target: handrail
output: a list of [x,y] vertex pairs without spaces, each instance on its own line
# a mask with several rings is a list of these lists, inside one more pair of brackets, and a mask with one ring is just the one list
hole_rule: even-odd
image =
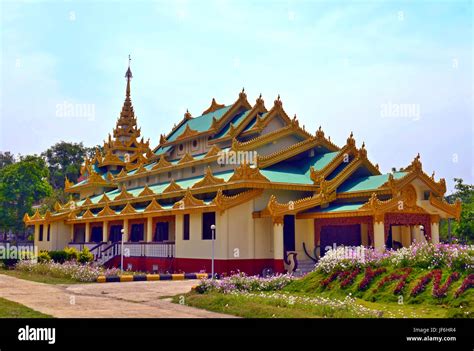
[[316,254],[316,251],[317,247],[315,247],[314,252],[315,258],[314,258],[308,253],[305,242],[303,242],[302,247],[303,245],[303,249],[307,257],[311,259],[313,262],[317,263],[318,261]]

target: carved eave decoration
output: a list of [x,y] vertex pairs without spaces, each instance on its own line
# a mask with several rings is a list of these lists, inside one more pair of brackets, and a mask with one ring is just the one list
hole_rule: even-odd
[[34,214],[30,219],[33,221],[43,220],[42,219],[44,218],[40,215],[39,210],[38,208],[37,208]]
[[91,209],[87,209],[82,216],[82,219],[87,219],[96,217],[94,215],[90,210]]
[[213,145],[209,151],[208,151],[204,157],[205,158],[211,157],[214,156],[218,156],[221,152],[222,151],[217,145]]
[[162,154],[159,159],[157,163],[152,167],[152,170],[160,169],[162,168],[171,167],[172,163],[166,160],[164,155]]
[[29,213],[25,213],[23,217],[23,222],[26,223],[30,222],[31,220],[30,216],[27,214]]
[[248,190],[238,194],[232,196],[228,196],[223,194],[222,189],[219,188],[217,192],[215,197],[209,205],[215,205],[222,214],[226,209],[239,205],[259,196],[263,193],[263,189],[256,189]]
[[194,161],[194,158],[188,153],[186,153],[178,162],[178,164],[182,164],[188,162]]
[[91,199],[88,197],[86,197],[86,198],[82,204],[82,206],[88,206],[93,204]]
[[144,212],[150,212],[163,210],[163,207],[155,200],[157,199],[152,199],[152,200],[145,209]]
[[118,178],[122,178],[127,176],[127,172],[126,172],[125,168],[122,168],[121,170],[116,177]]
[[195,198],[191,192],[192,191],[188,188],[183,199],[177,202],[173,205],[173,209],[183,209],[195,207],[204,206],[206,205],[204,201],[199,199]]
[[111,216],[116,215],[116,212],[110,208],[108,203],[106,203],[102,210],[98,212],[97,217]]
[[170,183],[163,191],[163,193],[172,192],[183,190],[183,188],[176,183],[174,179],[172,179]]
[[126,187],[123,185],[121,189],[121,191],[114,199],[114,201],[120,200],[124,200],[133,198],[133,195],[127,191]]
[[133,214],[137,213],[137,212],[133,206],[132,206],[130,202],[127,202],[127,203],[120,213],[121,215],[126,214]]
[[65,181],[64,186],[65,190],[68,189],[74,185],[74,183],[69,181],[68,177],[65,177]]
[[226,106],[223,104],[218,104],[215,99],[214,97],[211,102],[211,104],[208,109],[204,110],[202,113],[202,115],[208,114],[218,110]]
[[175,139],[177,140],[181,140],[196,136],[199,132],[190,128],[188,124],[187,124],[184,131]]
[[212,170],[209,166],[206,170],[205,175],[202,180],[199,181],[195,183],[192,187],[193,188],[197,188],[201,187],[212,186],[220,184],[222,184],[226,181],[224,179],[216,177],[212,174]]
[[250,181],[269,182],[269,181],[266,177],[261,174],[259,169],[256,167],[257,168],[253,168],[247,163],[242,163],[234,170],[234,174],[232,175],[228,181],[228,182],[243,181]]
[[104,193],[98,202],[99,203],[106,203],[110,202],[110,198]]
[[332,172],[343,162],[350,159],[350,157],[353,157],[357,155],[357,150],[354,145],[347,144],[340,150],[338,155],[332,160],[326,166],[319,170],[315,170],[313,166],[310,167],[310,177],[314,184],[319,184],[320,180],[323,179]]
[[149,185],[145,185],[144,189],[140,192],[138,196],[140,197],[154,195],[155,193],[147,186]]
[[429,203],[434,207],[446,213],[450,216],[454,218],[458,221],[459,221],[461,214],[462,208],[462,204],[460,198],[456,199],[455,203],[453,204],[448,203],[444,198],[439,198],[430,193],[429,199]]
[[59,202],[57,200],[54,205],[54,209],[56,212],[60,212],[62,209],[63,211],[63,209]]
[[433,191],[439,196],[443,196],[446,191],[446,183],[444,178],[441,178],[437,183],[434,179],[434,175],[430,177],[422,170],[422,166],[419,154],[418,154],[409,166],[402,171],[409,173],[399,179],[395,179],[391,173],[387,182],[382,185],[391,189],[393,195],[395,196],[399,193],[401,188],[408,184],[417,178],[421,180]]
[[137,169],[135,173],[136,174],[146,173],[147,171],[147,170],[144,165],[143,163],[140,163],[138,168]]
[[374,217],[376,222],[382,222],[385,214],[385,213],[390,212],[417,213],[426,213],[425,209],[417,205],[417,196],[416,191],[412,185],[406,185],[401,191],[399,195],[388,200],[383,201],[378,199],[376,193],[373,193],[368,202],[361,206],[359,210],[368,210]]

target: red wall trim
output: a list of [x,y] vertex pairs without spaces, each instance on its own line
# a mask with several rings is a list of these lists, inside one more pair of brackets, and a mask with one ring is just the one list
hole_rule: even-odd
[[[124,269],[127,269],[128,265],[132,263],[132,270],[149,272],[153,272],[153,265],[158,265],[158,271],[161,273],[186,273],[211,272],[211,259],[175,258],[169,259],[163,258],[141,257],[124,257]],[[251,259],[227,260],[217,259],[215,262],[215,271],[219,274],[230,274],[238,272],[243,272],[249,275],[258,275],[262,274],[263,270],[270,267],[276,273],[284,273],[284,264],[283,260],[265,259]],[[120,267],[120,258],[118,255],[106,264],[107,267]]]

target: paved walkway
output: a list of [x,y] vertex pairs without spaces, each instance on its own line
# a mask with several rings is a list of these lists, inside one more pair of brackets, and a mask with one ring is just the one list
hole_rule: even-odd
[[169,297],[188,292],[197,281],[188,280],[182,281],[154,281],[115,283],[99,283],[64,285],[56,285],[33,282],[0,274],[0,297],[25,305],[37,311],[60,318],[70,317],[75,318],[85,317],[90,318],[104,318],[109,317],[114,318],[131,318],[135,317],[152,318],[229,318],[232,316],[206,311],[183,305],[171,303]]

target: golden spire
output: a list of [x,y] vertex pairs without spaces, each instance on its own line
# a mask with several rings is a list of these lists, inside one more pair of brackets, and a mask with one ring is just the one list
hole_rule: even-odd
[[129,54],[129,63],[128,68],[126,72],[125,76],[127,79],[126,97],[128,100],[130,97],[130,79],[134,77],[133,76],[130,67],[131,57]]

